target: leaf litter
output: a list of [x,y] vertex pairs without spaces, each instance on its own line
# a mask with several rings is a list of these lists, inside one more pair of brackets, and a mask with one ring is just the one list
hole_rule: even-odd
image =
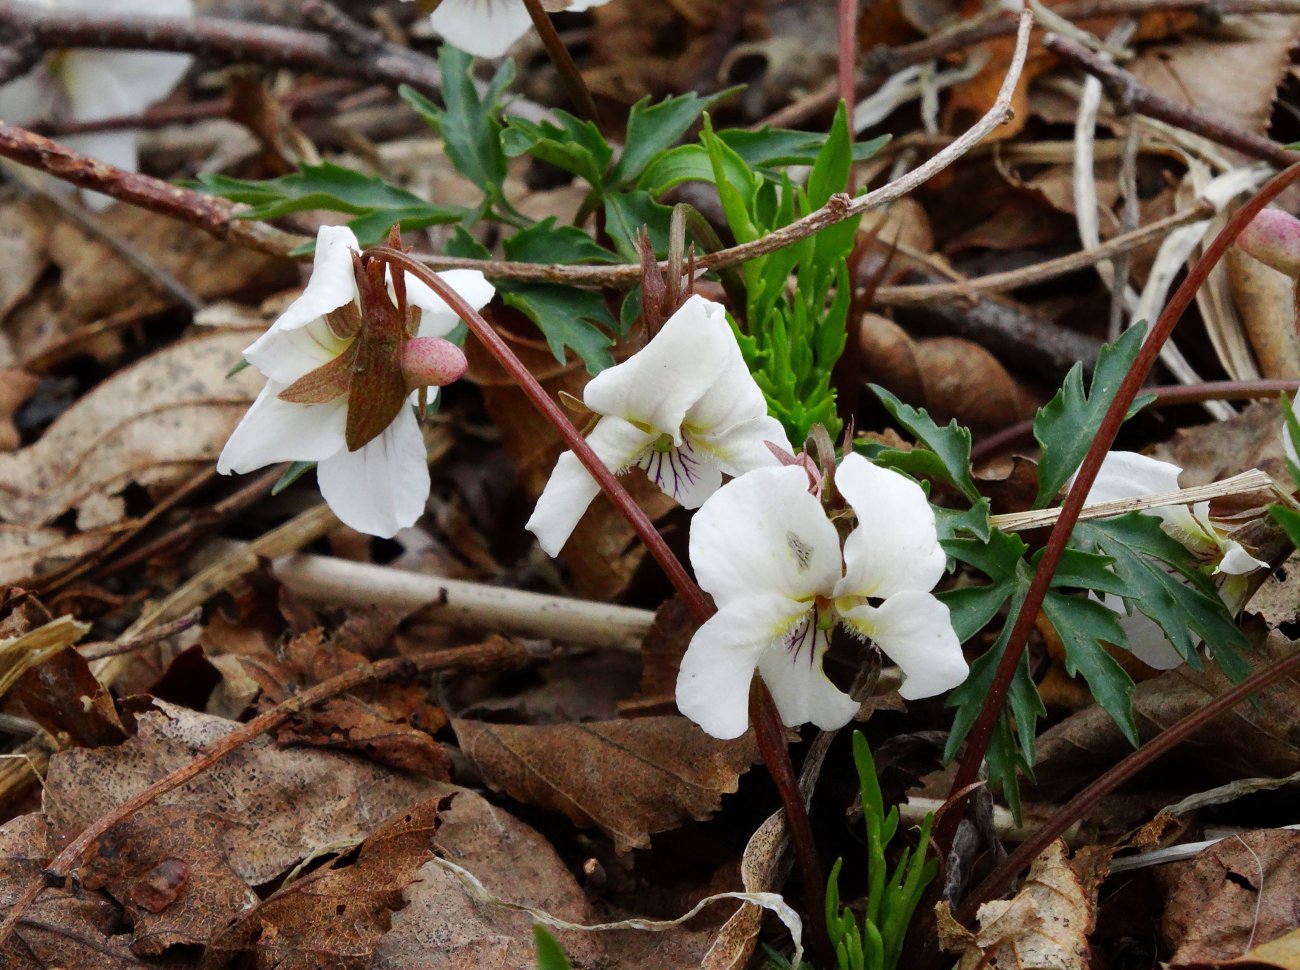
[[[517,967],[533,963],[532,924],[549,920],[575,967],[761,967],[789,938],[761,907],[776,892],[809,911],[780,865],[783,832],[751,738],[717,743],[674,714],[675,670],[693,627],[624,521],[599,498],[557,568],[530,551],[520,527],[563,445],[489,358],[470,344],[472,387],[448,388],[436,423],[449,442],[425,519],[387,544],[333,528],[316,548],[333,557],[662,609],[640,653],[602,657],[566,643],[536,643],[532,669],[378,680],[302,711],[102,833],[66,882],[42,889],[3,944],[0,962],[11,967]],[[238,486],[203,478],[259,387],[251,372],[228,375],[243,349],[299,290],[293,263],[207,236],[170,218],[119,204],[100,219],[98,239],[47,199],[5,195],[0,208],[0,578],[5,584],[0,646],[7,673],[0,717],[14,759],[0,776],[0,908],[12,907],[78,833],[156,781],[193,762],[245,721],[361,664],[460,645],[497,630],[452,630],[430,615],[307,606],[259,567],[210,597],[194,631],[143,644],[118,637],[183,579],[304,510],[311,486],[247,495],[221,517],[209,513]],[[1070,844],[1048,847],[1012,898],[984,904],[969,929],[937,917],[960,967],[1296,966],[1295,834],[1272,826],[1294,822],[1296,685],[1286,679],[1204,729],[1119,792],[1092,805]],[[861,229],[860,272],[882,277],[856,332],[860,374],[937,418],[971,426],[979,447],[1034,415],[1075,359],[1093,363],[1116,298],[1086,263],[1043,282],[1015,282],[1021,269],[1076,253],[1083,222],[1072,163],[1080,78],[1036,39],[1010,126],[951,169]],[[714,108],[715,121],[827,130],[835,56],[833,3],[653,4],[616,1],[560,21],[614,136],[636,99],[749,85]],[[299,157],[359,165],[445,206],[478,206],[480,189],[451,171],[443,148],[391,92],[357,90],[340,101],[275,103],[306,80],[272,68],[250,90],[266,116],[231,109],[242,129],[222,147],[211,122],[160,122],[143,142],[151,172],[272,178]],[[1188,8],[1140,14],[1122,67],[1159,94],[1278,145],[1297,140],[1293,12],[1253,14],[1212,26]],[[1006,31],[972,47],[948,41],[970,4],[885,2],[860,11],[865,98],[891,78],[879,69],[927,42],[939,53],[872,105],[871,130],[897,139],[859,172],[870,183],[990,105],[1011,54]],[[1249,156],[1184,130],[1143,122],[1136,152],[1126,146],[1136,116],[1103,99],[1091,137],[1099,240],[1123,235],[1129,206],[1142,224],[1188,208],[1207,179],[1251,165]],[[1188,360],[1205,377],[1300,379],[1294,288],[1286,277],[1233,250],[1177,339]],[[1131,749],[1070,673],[1045,624],[1032,658],[1050,708],[1025,815],[1041,819]],[[1126,442],[1186,468],[1185,485],[1216,481],[1255,466],[1286,483],[1276,402],[1263,401],[1210,424],[1193,405],[1139,415]],[[1296,651],[1300,566],[1293,557],[1261,582],[1244,610],[1248,663],[1259,669]],[[1229,680],[1211,663],[1204,672],[1134,670],[1136,725],[1144,741],[1225,691]],[[1103,864],[1112,848],[1192,841],[1227,834],[1193,860],[1154,867],[1147,908],[1125,914]],[[553,396],[580,398],[588,373],[575,355],[561,364],[527,317],[497,301],[488,315]],[[824,857],[859,858],[847,757],[834,748],[813,808]],[[570,219],[587,192],[549,169],[513,159],[506,184],[524,217]],[[1032,448],[1023,436],[988,452],[978,486],[1002,512],[1031,505]],[[865,728],[874,743],[947,731],[950,713],[881,699]],[[882,776],[889,801],[944,792],[918,742]],[[673,544],[684,548],[687,518],[643,480],[632,492]],[[553,73],[523,47],[519,61],[525,96],[542,105],[566,105]],[[376,5],[375,23],[430,52],[430,36],[410,5]],[[1158,238],[1124,254],[1132,288],[1185,267],[1157,254]],[[221,77],[195,72],[170,108],[208,113]],[[133,657],[129,686],[86,658],[106,645]],[[1267,497],[1234,496],[1214,509],[1256,525]],[[1120,20],[1055,2],[1082,28],[1104,38]],[[423,249],[443,249],[456,230],[438,224],[407,233]],[[658,933],[573,929],[635,917],[657,922]],[[718,201],[688,185],[674,191],[722,224]],[[295,212],[284,226],[305,235],[338,213]],[[856,392],[858,427],[878,432],[886,417]],[[704,898],[753,893],[748,904],[714,902],[687,924],[675,921]],[[993,273],[1011,276],[992,295],[961,287]],[[907,288],[951,283],[955,292],[917,301]],[[205,12],[247,17],[249,4],[212,3]],[[994,852],[949,861],[986,872]],[[1195,805],[1174,822],[1159,812],[1173,803]],[[24,758],[49,765],[40,786]]]

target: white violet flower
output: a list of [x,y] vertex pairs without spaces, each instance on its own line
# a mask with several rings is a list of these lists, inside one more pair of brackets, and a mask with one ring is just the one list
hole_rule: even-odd
[[783,722],[792,727],[809,721],[826,730],[844,726],[859,706],[829,681],[821,666],[836,626],[871,640],[905,672],[900,694],[908,700],[936,695],[963,682],[969,671],[946,606],[930,592],[945,571],[946,558],[938,540],[934,512],[920,486],[899,474],[873,465],[860,455],[848,454],[835,473],[835,486],[856,515],[856,526],[843,543],[820,501],[809,493],[807,472],[798,465],[755,470],[723,486],[695,515],[690,532],[689,554],[700,586],[712,595],[719,611],[696,632],[682,660],[675,692],[679,709],[713,737],[734,739],[747,729],[750,682],[756,670],[769,688]]
[[[667,494],[688,509],[697,508],[720,487],[723,473],[736,477],[754,469],[778,464],[766,442],[791,450],[781,424],[767,414],[766,400],[747,368],[721,305],[692,295],[640,352],[590,379],[583,392],[586,406],[601,416],[586,441],[608,469],[617,474],[637,465]],[[562,453],[527,525],[548,555],[557,556],[600,487],[570,450]]]
[[[476,57],[495,58],[503,56],[515,42],[531,28],[532,20],[522,0],[440,0],[430,16],[431,25],[448,43]],[[544,0],[544,7],[552,11],[581,12],[609,1],[602,0]]]
[[[1251,556],[1239,543],[1225,537],[1209,518],[1209,502],[1200,502],[1189,507],[1185,505],[1157,506],[1143,511],[1161,519],[1163,530],[1200,559],[1215,563],[1214,573],[1234,578],[1268,566]],[[1088,505],[1179,491],[1182,469],[1176,465],[1133,452],[1116,451],[1107,453],[1087,498]],[[1129,613],[1121,596],[1103,593],[1102,602],[1118,614],[1129,640],[1130,650],[1139,660],[1156,669],[1171,669],[1182,664],[1183,659],[1157,623],[1139,611]]]
[[[356,530],[386,538],[414,522],[423,510],[431,487],[425,445],[411,401],[463,376],[467,364],[461,349],[442,338],[456,327],[460,319],[429,287],[404,273],[405,301],[397,299],[390,274],[380,262],[361,267],[358,241],[349,228],[329,226],[319,229],[312,273],[305,290],[243,355],[267,378],[267,384],[230,437],[217,463],[219,473],[246,472],[282,461],[318,462],[317,477],[322,495],[340,520]],[[490,301],[495,290],[478,271],[452,270],[439,275],[476,309]]]
[[[32,71],[0,86],[0,119],[20,125],[39,119],[95,122],[117,117],[136,115],[171,92],[193,60],[191,55],[148,51],[76,49],[49,53]],[[113,15],[147,14],[168,17],[192,17],[194,0],[19,0],[28,5],[52,10]],[[135,129],[70,135],[60,138],[68,147],[132,172],[139,168]],[[109,197],[91,193],[87,198],[97,209],[112,203]]]

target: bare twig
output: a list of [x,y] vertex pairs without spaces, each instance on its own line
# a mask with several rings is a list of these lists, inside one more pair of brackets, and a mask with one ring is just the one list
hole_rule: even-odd
[[[1012,626],[1011,632],[980,712],[972,726],[950,792],[963,792],[977,779],[990,739],[1001,715],[1011,680],[1022,656],[1053,575],[1067,547],[1068,540],[1087,495],[1131,405],[1166,342],[1204,280],[1242,229],[1265,205],[1300,178],[1300,164],[1295,164],[1278,174],[1233,215],[1205,251],[1166,306],[1113,397],[1063,503],[1061,515],[1052,530]],[[945,815],[936,831],[936,838],[946,854],[961,814],[955,811]]]
[[152,50],[186,53],[225,63],[245,62],[308,71],[335,78],[342,77],[394,86],[406,84],[428,94],[440,90],[440,76],[436,61],[417,52],[392,44],[372,47],[368,57],[348,57],[340,50],[337,40],[327,34],[268,24],[205,17],[163,18],[113,13],[99,15],[43,8],[12,0],[0,0],[0,37],[11,43],[30,43],[46,50],[73,47]]
[[61,884],[82,863],[86,852],[105,834],[162,795],[189,781],[249,742],[287,722],[292,717],[324,701],[366,684],[444,670],[499,670],[525,665],[534,657],[519,643],[497,638],[484,644],[393,658],[361,666],[328,679],[297,694],[219,739],[191,762],[145,788],[90,824],[58,855],[9,910],[0,929],[1,947],[45,886]]
[[1044,39],[1044,46],[1063,60],[1080,68],[1098,79],[1123,110],[1155,118],[1281,168],[1293,163],[1300,155],[1266,138],[1236,127],[1197,108],[1178,103],[1154,91],[1131,74],[1107,59],[1064,37],[1049,35]]

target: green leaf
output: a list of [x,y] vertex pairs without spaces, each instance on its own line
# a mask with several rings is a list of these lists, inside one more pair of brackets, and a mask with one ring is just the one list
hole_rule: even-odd
[[252,207],[239,213],[240,218],[267,220],[302,211],[325,210],[350,214],[359,217],[347,223],[364,246],[380,241],[392,225],[401,222],[404,228],[413,229],[435,224],[459,222],[471,214],[461,207],[434,205],[403,189],[391,185],[379,178],[326,162],[318,165],[303,165],[298,172],[267,180],[244,180],[204,172],[196,178],[197,185],[205,191]]
[[693,93],[667,98],[657,104],[651,105],[649,95],[643,98],[630,108],[624,151],[609,177],[610,186],[623,187],[634,182],[656,155],[672,147],[699,118],[701,113],[738,90],[732,88],[702,99]]
[[841,100],[838,104],[830,132],[811,170],[807,183],[808,211],[821,208],[833,194],[845,191],[852,162],[850,155],[851,140],[845,103]]
[[399,94],[428,123],[442,134],[447,154],[458,171],[480,188],[488,199],[499,199],[506,172],[506,160],[501,147],[500,97],[514,78],[514,62],[508,59],[503,63],[483,94],[479,93],[472,74],[473,58],[451,45],[443,45],[438,55],[445,109],[439,107],[408,86],[399,87]]
[[564,951],[558,942],[541,924],[534,924],[534,932],[536,959],[536,970],[572,970],[572,966]]
[[924,409],[916,409],[904,403],[879,385],[871,384],[870,388],[882,402],[893,418],[926,447],[905,452],[891,449],[881,452],[877,457],[878,463],[905,471],[916,476],[937,478],[954,487],[974,504],[982,498],[973,481],[970,469],[971,433],[953,419],[945,426],[939,426]]
[[981,540],[990,539],[990,503],[988,498],[982,497],[965,512],[938,506],[934,507],[936,518],[936,524],[941,541],[958,537],[967,534]]
[[1212,647],[1217,663],[1231,679],[1238,680],[1250,671],[1238,652],[1249,645],[1209,580],[1203,576],[1194,557],[1181,544],[1165,533],[1158,518],[1137,511],[1119,517],[1077,523],[1071,542],[1080,549],[1097,552],[1114,560],[1113,569],[1121,584],[1117,592],[1163,629],[1176,651],[1196,669],[1202,667],[1198,644],[1203,641]]
[[576,117],[556,108],[553,114],[560,123],[535,122],[515,116],[508,119],[508,126],[502,134],[502,144],[507,155],[513,157],[529,154],[584,179],[596,190],[603,191],[605,184],[605,175],[613,155],[613,150],[594,123]]
[[[1065,550],[1049,584],[1054,588],[1075,588],[1122,595],[1128,590],[1123,580],[1112,571],[1114,560],[1107,556],[1095,553],[1084,552],[1076,548]],[[1036,566],[1041,552],[1033,559]]]
[[1128,639],[1115,612],[1096,600],[1049,591],[1043,600],[1043,611],[1060,638],[1065,650],[1065,666],[1069,674],[1083,676],[1094,699],[1110,716],[1133,746],[1140,743],[1132,709],[1132,696],[1135,686],[1131,678],[1105,648],[1103,641],[1118,647],[1127,647]]
[[1269,505],[1268,509],[1270,516],[1285,532],[1294,546],[1300,549],[1300,511],[1280,504]]
[[556,217],[550,217],[516,233],[504,241],[503,249],[507,259],[520,262],[572,264],[618,262],[618,255],[600,246],[583,230],[570,225],[556,226]]
[[[825,134],[766,127],[758,130],[742,129],[723,129],[717,135],[753,169],[790,165],[812,165],[817,158],[828,138]],[[886,135],[865,142],[853,143],[851,156],[856,163],[873,157],[891,138]]]
[[616,323],[599,294],[558,284],[531,283],[514,285],[499,289],[504,302],[524,313],[539,327],[557,361],[564,363],[566,359],[565,348],[571,348],[584,363],[590,373],[595,374],[614,363],[609,349],[615,341],[601,328],[614,329]]
[[[1291,445],[1291,452],[1300,456],[1300,422],[1297,418],[1292,400],[1283,394],[1280,399],[1284,420],[1284,433],[1287,437]],[[1300,489],[1300,464],[1293,460],[1288,453],[1286,457],[1286,464],[1296,486]]]
[[637,234],[642,226],[647,226],[652,246],[657,254],[666,254],[669,243],[672,209],[655,201],[649,193],[642,191],[609,193],[605,198],[605,210],[606,230],[622,257],[629,262],[640,262],[640,256],[634,245]]
[[[1033,434],[1042,447],[1042,457],[1038,467],[1039,487],[1033,508],[1041,508],[1052,502],[1062,487],[1076,471],[1096,436],[1103,418],[1120,384],[1131,367],[1141,347],[1146,330],[1145,322],[1131,327],[1113,344],[1103,346],[1099,352],[1089,394],[1084,392],[1082,363],[1076,363],[1067,375],[1060,391],[1036,413]],[[1154,398],[1147,394],[1134,401],[1126,416],[1131,417]]]
[[306,473],[316,467],[317,461],[293,461],[272,487],[271,495],[276,496],[293,484]]

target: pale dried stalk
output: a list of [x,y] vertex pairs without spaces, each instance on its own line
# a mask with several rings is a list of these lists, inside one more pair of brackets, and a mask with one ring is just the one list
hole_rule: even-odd
[[567,643],[636,651],[655,618],[651,611],[469,582],[323,556],[299,553],[276,560],[271,567],[275,577],[295,594],[307,600],[348,607],[374,606],[398,610],[431,609],[435,621],[457,627],[485,628],[497,632],[549,639]]

